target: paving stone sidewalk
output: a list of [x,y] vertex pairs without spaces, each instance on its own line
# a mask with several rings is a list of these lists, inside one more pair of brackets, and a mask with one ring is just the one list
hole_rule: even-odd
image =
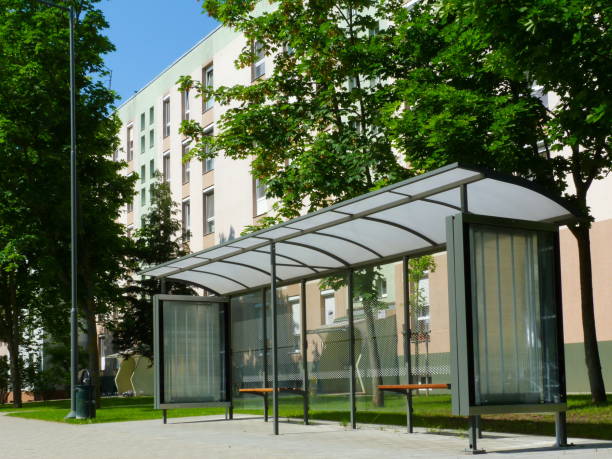
[[[236,458],[350,458],[387,459],[413,457],[446,458],[453,457],[466,457],[467,437],[451,433],[434,433],[419,429],[411,435],[398,428],[363,426],[354,431],[335,423],[317,423],[308,427],[297,423],[280,423],[281,436],[272,436],[272,425],[259,418],[239,416],[233,421],[224,421],[218,416],[172,419],[164,426],[160,420],[83,425],[74,425],[22,419],[0,415],[0,459],[40,458]],[[612,458],[612,442],[580,439],[571,439],[577,446],[561,450],[551,448],[554,438],[521,435],[486,433],[478,445],[487,451],[487,457],[555,458]]]

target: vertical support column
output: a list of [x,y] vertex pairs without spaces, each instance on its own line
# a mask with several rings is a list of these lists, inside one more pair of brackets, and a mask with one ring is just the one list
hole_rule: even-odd
[[[462,213],[468,213],[468,185],[463,183],[460,187],[460,204]],[[478,438],[482,438],[482,426],[480,414],[476,416],[473,416],[473,421],[470,416],[470,429],[475,429],[475,434]]]
[[230,298],[224,307],[224,314],[225,322],[224,326],[225,334],[225,364],[226,372],[225,370],[226,378],[226,399],[230,404],[226,411],[226,416],[229,420],[233,420],[233,403],[232,380],[232,342],[231,327],[232,329],[231,320],[231,296]]
[[[167,292],[166,282],[166,278],[161,278],[160,283],[160,288],[161,294],[166,294]],[[167,410],[163,408],[162,412],[163,420],[163,424],[167,424]],[[161,378],[164,375],[160,375]],[[162,368],[161,365],[160,368]]]
[[555,430],[556,438],[555,447],[565,447],[569,446],[567,441],[566,420],[566,411],[563,411],[555,413]]
[[356,411],[355,388],[355,345],[354,326],[353,303],[353,270],[349,268],[347,275],[347,299],[348,305],[347,312],[348,316],[349,346],[350,376],[349,384],[350,394],[350,421],[352,429],[356,429]]
[[273,383],[272,387],[273,391],[273,414],[274,418],[273,425],[273,431],[275,435],[279,435],[279,425],[278,374],[278,347],[277,324],[277,303],[276,280],[276,262],[275,243],[271,243],[270,247],[271,263],[271,304],[272,326],[272,357]]
[[[261,302],[262,300],[262,324],[263,356],[263,387],[267,388],[269,383],[268,374],[268,347],[267,340],[268,342],[267,329],[267,307],[266,290],[267,289],[263,288]],[[264,405],[264,421],[268,423],[268,399],[267,394],[263,394],[265,395],[262,397]]]
[[[406,383],[411,385],[411,349],[410,342],[411,338],[409,292],[409,258],[405,255],[402,260],[403,297],[403,303],[404,307],[403,311],[404,315],[404,322],[403,326],[404,336],[404,355],[407,375],[406,376]],[[411,389],[406,391],[407,429],[408,433],[413,433],[413,412],[412,393]]]
[[306,300],[306,281],[302,280],[301,282],[300,297],[300,311],[301,315],[300,320],[300,332],[302,356],[302,376],[303,378],[302,389],[304,393],[303,398],[303,408],[304,424],[308,426],[309,420],[309,392],[308,359],[308,354],[307,327]]

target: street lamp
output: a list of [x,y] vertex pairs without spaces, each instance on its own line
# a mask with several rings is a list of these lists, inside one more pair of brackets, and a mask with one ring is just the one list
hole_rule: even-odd
[[63,6],[47,0],[36,0],[39,2],[68,12],[69,18],[70,78],[70,141],[71,145],[70,166],[71,210],[71,311],[70,316],[71,338],[71,411],[65,418],[76,418],[76,392],[78,365],[78,327],[77,304],[77,192],[76,169],[76,101],[75,66],[74,34],[75,16],[74,6]]

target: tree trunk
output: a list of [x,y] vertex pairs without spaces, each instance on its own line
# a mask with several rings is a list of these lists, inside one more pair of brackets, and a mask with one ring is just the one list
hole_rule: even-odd
[[21,336],[19,324],[19,319],[20,315],[17,303],[17,288],[15,280],[15,273],[9,274],[9,302],[10,330],[8,343],[8,348],[10,356],[10,363],[11,383],[13,395],[13,406],[16,408],[22,408],[22,384],[21,365],[19,352],[20,336]]
[[99,358],[98,339],[96,323],[95,306],[92,300],[87,300],[86,320],[87,324],[87,340],[88,360],[88,364],[91,377],[91,383],[94,387],[96,403],[96,407],[100,409],[100,381]]
[[383,392],[378,389],[378,386],[383,384],[381,360],[377,337],[376,335],[374,315],[372,309],[372,302],[377,304],[377,301],[373,300],[365,300],[363,303],[364,314],[366,318],[366,325],[367,331],[366,340],[368,348],[370,367],[374,372],[374,376],[372,378],[372,391],[373,395],[372,400],[374,406],[379,407],[384,406],[384,397]]
[[593,402],[598,403],[602,403],[607,400],[602,373],[597,340],[594,310],[591,253],[590,250],[590,225],[586,224],[580,224],[570,228],[578,243],[579,266],[579,270],[581,294],[581,304],[585,357],[588,373],[591,392]]

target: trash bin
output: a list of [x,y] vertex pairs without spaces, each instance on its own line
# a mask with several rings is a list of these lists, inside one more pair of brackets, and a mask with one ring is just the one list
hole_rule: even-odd
[[80,380],[81,384],[75,386],[76,409],[76,419],[86,419],[95,418],[96,412],[94,390],[94,386],[90,384],[90,377],[89,373],[86,369],[82,374]]

